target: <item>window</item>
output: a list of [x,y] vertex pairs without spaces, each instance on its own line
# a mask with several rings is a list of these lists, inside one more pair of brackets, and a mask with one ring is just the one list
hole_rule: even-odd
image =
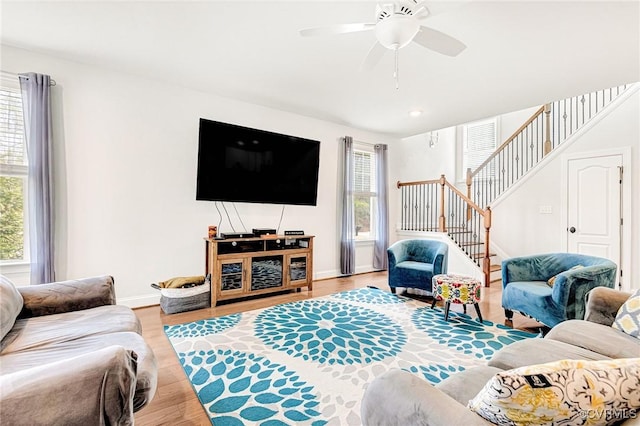
[[355,236],[355,240],[365,240],[374,239],[375,219],[377,196],[375,174],[375,153],[368,147],[360,146],[354,148],[354,191],[353,196],[354,202]]
[[[463,181],[469,167],[473,172],[494,152],[497,146],[497,118],[490,119],[467,124],[462,126],[462,152],[463,152],[461,176]],[[493,176],[493,169],[488,175]]]
[[28,167],[24,130],[22,100],[17,79],[7,79],[3,77],[0,86],[0,263],[20,263],[28,261],[27,206],[27,189]]

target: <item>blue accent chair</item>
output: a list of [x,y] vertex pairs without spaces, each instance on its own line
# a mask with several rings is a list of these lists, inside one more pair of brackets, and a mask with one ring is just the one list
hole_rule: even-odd
[[[614,288],[615,284],[617,265],[609,259],[573,253],[549,253],[508,259],[502,262],[502,306],[505,310],[506,319],[511,321],[514,311],[530,316],[548,327],[552,327],[563,321],[573,319],[583,319],[585,311],[585,295],[592,289],[599,286]],[[554,286],[550,286],[547,281],[556,275]],[[569,270],[579,264],[583,267]]]
[[388,259],[388,281],[392,293],[396,293],[396,287],[415,288],[428,291],[432,291],[432,276],[439,274],[447,273],[448,253],[448,244],[437,240],[421,239],[399,240],[387,249]]

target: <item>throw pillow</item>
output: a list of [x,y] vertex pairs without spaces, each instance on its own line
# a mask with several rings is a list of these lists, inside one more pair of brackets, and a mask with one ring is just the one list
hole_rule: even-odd
[[548,279],[547,284],[551,287],[553,287],[557,278],[560,274],[565,272],[583,268],[585,267],[582,265],[576,265],[565,271],[561,272]]
[[618,311],[615,319],[612,325],[612,327],[632,336],[640,339],[640,289],[637,289],[625,303],[621,307]]
[[609,425],[630,417],[640,415],[640,358],[597,361],[567,360],[550,363],[523,367],[498,373],[493,377],[468,405],[470,409],[492,423],[503,425],[575,425],[579,424],[600,425]]
[[0,275],[0,340],[3,339],[13,326],[17,317],[21,311],[23,306],[23,300],[22,296],[15,287],[13,283],[3,275]]

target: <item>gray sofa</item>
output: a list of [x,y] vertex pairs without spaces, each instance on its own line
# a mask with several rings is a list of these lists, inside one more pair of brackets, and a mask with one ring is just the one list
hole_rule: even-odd
[[[601,360],[615,358],[640,358],[640,340],[611,327],[618,310],[631,295],[605,287],[596,287],[588,295],[584,320],[569,320],[556,325],[544,338],[528,339],[516,342],[498,351],[487,365],[466,370],[450,377],[435,386],[408,372],[401,370],[391,370],[376,378],[368,387],[363,398],[361,409],[363,425],[434,425],[451,426],[488,425],[492,424],[470,410],[466,406],[495,374],[504,370],[567,359]],[[619,423],[625,426],[640,425],[640,412],[637,417]]]
[[113,278],[108,276],[15,288],[2,276],[0,299],[2,322],[2,339],[0,343],[0,419],[3,425],[128,425],[134,422],[133,413],[148,403],[155,393],[157,380],[157,366],[154,354],[142,337],[140,322],[130,308],[116,305]]

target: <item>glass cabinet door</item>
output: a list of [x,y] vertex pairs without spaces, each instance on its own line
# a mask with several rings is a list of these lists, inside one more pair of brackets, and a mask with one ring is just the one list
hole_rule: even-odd
[[243,268],[244,264],[242,259],[235,261],[227,261],[221,262],[220,283],[220,292],[226,292],[236,290],[241,291],[243,286]]
[[289,258],[289,278],[290,282],[303,281],[307,281],[307,270],[308,258],[306,254],[300,255],[291,255]]
[[260,290],[269,288],[282,287],[283,285],[283,256],[280,255],[273,256],[253,257],[251,260],[251,291]]

